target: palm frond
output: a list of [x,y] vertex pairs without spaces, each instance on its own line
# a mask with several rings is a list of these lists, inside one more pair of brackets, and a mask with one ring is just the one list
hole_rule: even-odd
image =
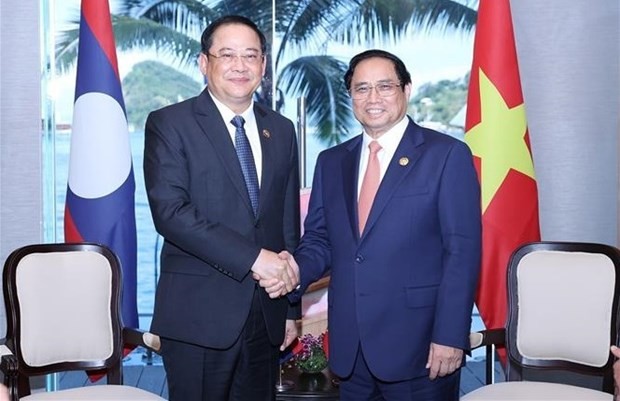
[[[200,42],[188,36],[173,29],[147,19],[139,19],[118,15],[112,15],[112,21],[116,44],[119,49],[124,50],[146,49],[150,48],[170,56],[180,64],[189,66],[193,64],[200,51]],[[75,28],[62,32],[59,36],[56,46],[56,59],[59,70],[64,71],[73,65],[77,59],[79,30]]]
[[344,17],[339,25],[333,27],[332,39],[349,44],[364,44],[369,40],[376,39],[382,37],[392,40],[398,39],[410,28],[415,28],[429,32],[433,30],[470,32],[475,25],[477,18],[477,6],[478,0],[464,0],[460,1],[450,0],[365,0],[355,13],[351,13]]
[[56,67],[62,72],[67,70],[76,62],[79,42],[79,28],[71,28],[59,33],[55,46]]
[[114,16],[113,23],[116,42],[118,47],[122,50],[147,49],[150,48],[154,49],[158,52],[169,55],[181,64],[189,66],[194,64],[200,51],[200,40],[184,34],[172,28],[147,19],[137,19],[128,17]]
[[179,4],[175,5],[167,4],[160,4],[159,6],[145,11],[141,18],[145,18],[187,34],[192,35],[199,34],[202,30],[214,17],[211,13],[203,12],[210,9],[204,7],[196,9]]
[[[268,38],[271,37],[273,18],[272,0],[226,0],[218,3],[213,9],[220,15],[227,15],[232,14],[245,16],[253,21]],[[277,7],[280,6],[278,2]]]
[[330,56],[305,56],[297,59],[283,68],[279,78],[278,85],[289,97],[296,98],[301,96],[306,97],[307,115],[310,124],[317,127],[316,134],[320,141],[329,145],[340,143],[343,139],[354,121],[352,115],[349,97],[345,90],[342,78],[347,68],[346,64]]
[[123,15],[137,19],[147,19],[158,23],[195,38],[199,38],[202,31],[207,24],[219,16],[218,12],[214,9],[204,4],[204,1],[192,0],[125,0],[120,8],[119,15]]
[[283,20],[287,20],[281,26],[286,28],[280,32],[282,36],[282,43],[276,59],[276,65],[282,58],[284,50],[288,51],[292,48],[312,47],[316,49],[324,45],[333,33],[333,28],[339,25],[345,16],[356,12],[362,4],[362,0],[309,0],[307,1],[290,2],[287,6],[292,14],[287,16],[283,16]]
[[477,19],[478,0],[464,0],[458,1],[450,0],[434,1],[414,0],[411,16],[414,25],[429,31],[436,28],[446,31],[453,30],[467,32],[471,32],[475,26]]
[[436,29],[444,32],[451,30],[470,32],[476,24],[478,0],[349,0],[312,0],[300,3],[296,15],[290,16],[290,24],[284,32],[283,46],[292,45],[300,49],[309,46],[322,46],[327,40],[359,45],[380,38],[395,40],[402,36],[410,27],[428,31]]

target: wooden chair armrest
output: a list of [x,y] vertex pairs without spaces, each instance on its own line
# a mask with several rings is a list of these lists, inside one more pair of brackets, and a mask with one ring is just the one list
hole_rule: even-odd
[[470,333],[470,346],[472,350],[482,347],[485,347],[485,368],[486,384],[492,384],[495,380],[494,376],[495,348],[497,346],[505,346],[505,328],[499,328],[497,329],[488,329]]
[[0,345],[0,369],[4,376],[4,383],[8,389],[10,401],[19,401],[18,380],[18,361],[16,356],[11,352],[9,348],[4,345]]
[[483,330],[475,332],[470,333],[470,346],[472,350],[479,348],[483,346],[487,347],[493,345],[497,346],[501,346],[505,345],[505,328],[500,328],[498,329],[493,329]]
[[147,331],[142,330],[133,328],[129,328],[125,327],[123,330],[123,339],[124,343],[129,345],[136,346],[140,346],[157,353],[159,353],[161,346],[160,340],[159,336],[154,334]]

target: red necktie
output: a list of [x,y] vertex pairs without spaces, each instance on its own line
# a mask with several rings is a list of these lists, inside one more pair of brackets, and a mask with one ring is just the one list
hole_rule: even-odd
[[369,145],[370,154],[369,155],[368,163],[361,187],[358,203],[359,223],[359,231],[361,236],[368,218],[372,204],[380,183],[380,167],[377,155],[381,148],[381,147],[377,141],[372,141]]

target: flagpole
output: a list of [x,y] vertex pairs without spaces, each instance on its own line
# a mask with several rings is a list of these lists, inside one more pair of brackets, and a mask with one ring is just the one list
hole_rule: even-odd
[[276,384],[276,388],[277,392],[282,392],[287,391],[293,388],[294,386],[292,381],[288,380],[283,380],[283,375],[284,363],[280,363],[279,366],[278,382]]
[[[50,10],[55,10],[55,0],[49,0],[40,2],[43,25],[41,32],[41,41],[44,51],[43,65],[42,69],[46,74],[48,79],[46,91],[43,103],[51,123],[45,130],[47,138],[44,146],[48,147],[47,157],[54,154],[55,121],[54,116],[54,96],[55,87],[50,94],[49,82],[54,80],[56,72],[55,57],[54,50],[53,35],[48,35],[47,32],[55,32],[55,25]],[[47,210],[51,218],[44,219],[44,221],[50,221],[53,223],[44,224],[44,238],[48,241],[53,242],[57,242],[56,233],[56,214],[53,207]],[[56,391],[59,386],[59,373],[45,374],[45,392]],[[53,186],[50,186],[51,193],[46,195],[54,199],[55,193]],[[53,166],[53,159],[48,162]],[[49,203],[54,205],[54,202]]]

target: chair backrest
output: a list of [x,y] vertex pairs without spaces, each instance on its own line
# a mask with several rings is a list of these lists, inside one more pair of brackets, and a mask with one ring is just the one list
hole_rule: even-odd
[[[538,242],[525,244],[513,253],[508,268],[509,315],[507,325],[507,348],[510,361],[507,380],[522,380],[530,373],[535,377],[541,377],[548,381],[566,381],[565,372],[575,372],[574,380],[583,381],[583,375],[601,378],[598,382],[604,391],[613,392],[613,360],[608,347],[617,342],[618,324],[617,318],[620,289],[620,251],[615,247],[599,244],[556,242]],[[543,376],[545,371],[556,372],[548,377]],[[583,383],[596,383],[586,379]]]
[[[120,305],[121,271],[118,259],[110,249],[101,245],[84,243],[78,244],[63,244],[27,245],[12,252],[5,263],[3,274],[4,294],[7,311],[7,345],[17,357],[20,375],[29,376],[71,370],[97,370],[106,369],[108,373],[108,383],[120,384],[122,353],[121,336]],[[20,388],[24,385],[20,379]]]

